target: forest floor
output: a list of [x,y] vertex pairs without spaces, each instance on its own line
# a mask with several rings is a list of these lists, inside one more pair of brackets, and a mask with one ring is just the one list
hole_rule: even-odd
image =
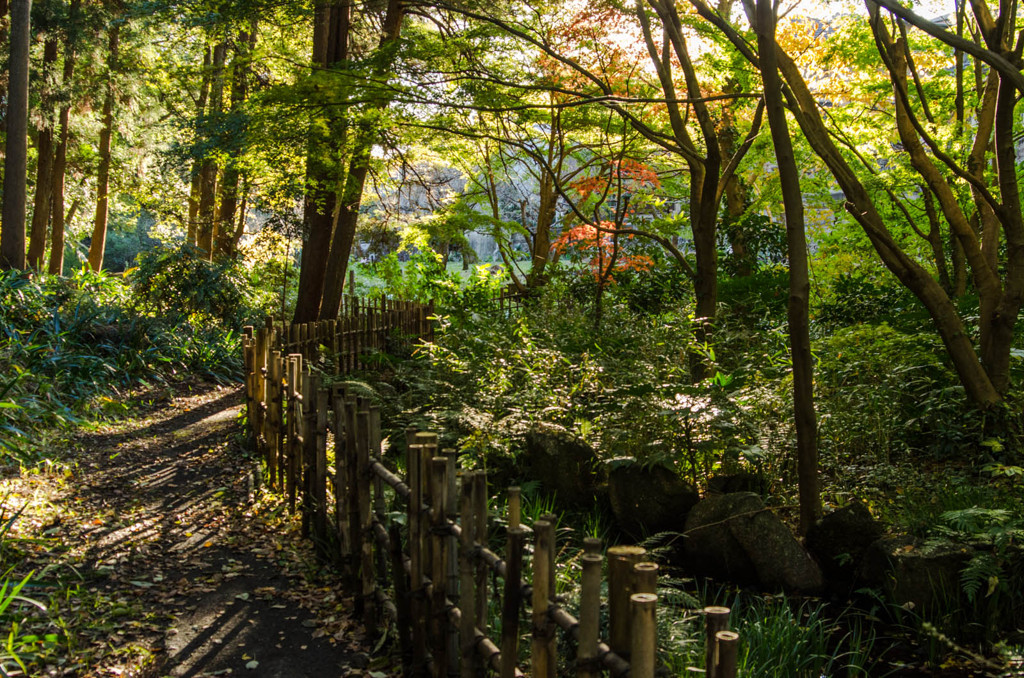
[[76,434],[59,457],[67,462],[0,480],[0,525],[16,517],[7,544],[20,552],[15,576],[35,573],[22,594],[46,604],[47,611],[28,612],[18,631],[29,640],[13,647],[26,667],[9,675],[101,677],[120,676],[159,677],[243,676],[254,678],[325,678],[349,676],[384,678],[391,673],[385,659],[371,660],[371,639],[367,638],[336,578],[318,566],[310,549],[297,536],[298,525],[278,496],[252,492],[254,461],[241,449],[238,419],[242,398],[241,388],[194,384],[133,394],[132,415]]

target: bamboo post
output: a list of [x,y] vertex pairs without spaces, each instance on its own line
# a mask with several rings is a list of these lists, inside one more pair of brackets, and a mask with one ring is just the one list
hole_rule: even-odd
[[343,390],[336,386],[333,393],[335,460],[335,527],[338,540],[338,554],[343,570],[350,566],[352,553],[348,517],[349,488],[348,481],[348,429],[346,419],[346,403]]
[[334,366],[334,375],[340,374],[340,358],[338,350],[337,320],[330,320],[326,322],[327,340],[326,344],[329,348]]
[[302,448],[302,503],[302,537],[311,537],[315,495],[313,470],[315,465],[317,440],[316,429],[317,421],[316,402],[319,378],[309,373],[304,373],[301,382],[302,401],[303,405],[302,432],[303,443]]
[[631,668],[630,678],[654,678],[655,672],[656,640],[656,611],[657,595],[650,593],[633,593],[630,598],[632,613],[632,644],[630,664]]
[[581,581],[578,657],[578,678],[598,678],[601,674],[598,658],[600,609],[601,570],[604,558],[598,553],[585,553],[582,557],[582,583]]
[[533,568],[532,599],[532,640],[531,653],[533,678],[553,678],[556,666],[556,658],[553,652],[554,630],[548,614],[552,592],[550,589],[551,571],[554,555],[554,527],[549,521],[539,520],[534,523],[535,542]]
[[707,678],[718,678],[716,665],[717,661],[717,633],[728,629],[730,609],[726,607],[716,606],[704,607],[706,637],[705,666]]
[[460,674],[461,678],[474,678],[479,668],[479,662],[475,648],[475,569],[474,564],[475,542],[475,528],[476,522],[473,515],[476,505],[474,494],[476,483],[473,472],[466,471],[462,477],[460,501],[461,525],[460,548],[460,588],[459,605],[461,613],[460,628],[460,651],[461,659]]
[[282,484],[279,475],[281,471],[280,465],[282,430],[282,355],[279,349],[271,352],[268,367],[267,417],[268,423],[267,455],[269,483],[272,487],[278,487]]
[[633,592],[632,574],[634,565],[645,555],[646,550],[637,546],[615,546],[608,549],[609,615],[610,634],[609,643],[611,650],[623,657],[628,657],[632,647],[630,597]]
[[419,444],[408,445],[407,469],[410,492],[408,515],[410,559],[410,605],[412,620],[412,644],[413,648],[412,665],[412,676],[421,676],[425,674],[426,658],[426,636],[424,627],[426,619],[423,595],[423,559],[421,535],[421,518],[422,490],[420,457],[424,448]]
[[[368,430],[369,440],[369,453],[374,456],[383,459],[381,423],[380,407],[372,404],[369,408]],[[379,523],[384,524],[386,509],[383,478],[376,474],[371,474],[373,490],[373,515]],[[377,548],[377,569],[378,581],[386,584],[387,556],[383,548]]]
[[358,423],[358,430],[356,450],[356,482],[358,502],[359,525],[362,538],[360,544],[361,554],[360,563],[361,587],[364,615],[364,622],[369,633],[376,634],[379,627],[379,622],[376,601],[376,581],[374,564],[373,531],[370,484],[369,440],[370,416],[368,409],[362,409],[357,413]]
[[659,570],[659,566],[651,562],[642,562],[633,565],[633,579],[634,583],[633,590],[634,593],[646,593],[657,594],[657,581]]
[[[473,513],[476,522],[474,532],[476,542],[483,546],[488,545],[488,500],[487,475],[485,470],[480,470],[475,473],[474,478],[476,484],[474,495],[476,506]],[[479,559],[476,565],[475,587],[476,591],[476,605],[475,620],[476,626],[482,630],[487,628],[488,608],[488,578],[490,571],[484,560]]]
[[717,632],[715,636],[717,651],[717,658],[715,668],[715,674],[716,678],[736,678],[737,672],[737,665],[738,645],[739,635],[732,631],[724,630]]
[[[457,521],[459,506],[457,475],[457,449],[446,448],[441,452],[446,462],[446,487],[445,506],[446,519],[453,524]],[[458,556],[459,542],[453,533],[444,538],[445,558],[447,578],[446,590],[450,598],[457,600],[460,587],[460,572]],[[460,654],[459,635],[460,629],[451,624],[447,624],[447,641],[448,675],[453,678],[459,674],[459,658]],[[380,301],[383,310],[386,300],[382,297]]]
[[446,605],[448,576],[446,559],[447,553],[447,537],[443,532],[446,525],[447,473],[447,460],[440,456],[431,457],[430,475],[433,516],[432,526],[433,546],[431,571],[432,589],[432,624],[434,640],[434,675],[438,678],[446,677],[449,659],[448,654]]
[[508,487],[508,514],[507,518],[509,530],[518,529],[521,521],[521,488],[517,486]]
[[298,439],[301,433],[300,421],[301,409],[298,399],[302,372],[302,354],[290,354],[288,361],[288,417],[289,421],[288,464],[286,487],[290,512],[295,513],[297,497],[300,449]]
[[[363,538],[359,510],[360,495],[362,490],[357,465],[359,438],[358,403],[354,396],[347,393],[344,400],[345,424],[346,483],[348,488],[346,512],[347,516],[350,552],[347,567],[348,578],[352,589],[361,590],[361,583],[358,577]],[[357,608],[360,613],[364,610],[361,598],[357,598]]]
[[502,606],[501,662],[499,678],[515,678],[519,649],[519,625],[522,596],[521,578],[523,550],[526,532],[520,525],[508,530],[507,535],[506,560],[506,573]]
[[585,554],[600,554],[602,544],[601,540],[595,537],[586,537],[583,541]]
[[254,377],[255,349],[254,326],[244,326],[242,339],[244,371],[245,379],[245,402],[247,427],[246,446],[250,449],[256,450],[255,405],[255,381]]
[[397,523],[392,522],[388,529],[390,550],[391,566],[397,613],[396,621],[400,652],[402,660],[403,675],[409,675],[411,667],[412,649],[410,637],[410,630],[412,623],[410,612],[408,583],[404,566],[404,558],[400,528]]
[[[264,403],[266,394],[266,372],[265,374],[267,355],[267,331],[264,327],[256,331],[253,352],[254,398],[257,403]],[[257,405],[254,422],[252,423],[255,447],[258,456],[265,456],[261,438],[265,437],[265,412]]]
[[329,394],[327,389],[321,388],[318,380],[316,393],[316,426],[315,455],[313,467],[313,533],[317,552],[321,558],[326,558],[327,552],[327,425]]

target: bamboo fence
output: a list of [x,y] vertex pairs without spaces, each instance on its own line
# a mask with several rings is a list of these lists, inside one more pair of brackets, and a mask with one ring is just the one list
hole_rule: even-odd
[[[285,326],[268,321],[264,328],[245,327],[246,403],[250,437],[265,464],[264,484],[286,495],[290,510],[301,514],[302,537],[312,539],[320,559],[338,565],[367,631],[375,636],[393,627],[402,656],[404,675],[473,678],[491,671],[502,678],[552,678],[569,670],[582,678],[603,675],[654,678],[656,666],[657,567],[639,546],[612,546],[602,556],[599,540],[586,540],[577,618],[570,614],[555,587],[556,547],[554,516],[543,516],[528,527],[521,523],[519,488],[507,488],[507,528],[502,536],[490,524],[489,490],[485,471],[459,469],[456,451],[439,448],[435,432],[405,431],[404,478],[386,465],[379,408],[339,386],[329,387],[323,374],[309,369],[309,361],[323,359],[338,375],[364,366],[366,352],[385,349],[394,335],[407,342],[431,336],[429,305],[349,300],[347,317],[335,322]],[[728,609],[707,608],[708,677],[734,678],[737,634],[727,631]],[[610,638],[600,639],[602,570],[608,561]],[[503,556],[490,548],[498,540],[504,540]],[[527,571],[528,539],[534,544]],[[405,507],[396,519],[395,505]]]

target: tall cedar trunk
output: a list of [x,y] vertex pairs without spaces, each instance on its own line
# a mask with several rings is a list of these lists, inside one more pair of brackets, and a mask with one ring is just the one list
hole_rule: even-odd
[[[4,53],[8,51],[8,0],[0,0],[0,53]],[[7,103],[7,94],[8,74],[4,73],[0,73],[0,102]],[[0,159],[5,158],[5,141],[0,138]],[[0,114],[5,114],[5,107],[0,107]]]
[[[240,178],[239,161],[244,148],[247,126],[244,121],[239,121],[237,134],[230,144],[233,157],[225,166],[220,188],[220,204],[217,219],[215,254],[218,258],[233,256],[237,242],[234,225],[238,202],[238,190]],[[234,43],[234,55],[232,61],[232,79],[230,112],[237,117],[247,96],[247,84],[249,73],[251,54],[255,42],[257,26],[254,19],[248,32],[240,32]]]
[[785,211],[790,280],[787,316],[793,373],[793,403],[797,437],[797,462],[801,533],[805,534],[822,513],[818,475],[817,429],[813,398],[813,366],[809,333],[809,280],[803,204],[798,171],[786,118],[775,55],[775,19],[771,0],[756,0],[756,27],[766,110],[777,161]]
[[69,140],[69,130],[71,103],[67,91],[71,86],[74,73],[76,57],[75,48],[76,36],[73,32],[82,0],[72,0],[69,10],[68,21],[71,28],[68,32],[65,46],[62,82],[65,92],[65,98],[60,110],[58,125],[58,137],[52,173],[53,179],[51,209],[52,238],[48,270],[51,275],[62,275],[64,264],[65,232],[65,201],[64,197],[67,151]]
[[107,80],[103,108],[103,126],[100,133],[99,162],[97,181],[97,202],[94,219],[94,224],[88,259],[90,267],[97,272],[101,269],[104,257],[108,222],[108,201],[111,155],[111,141],[114,121],[113,112],[115,91],[114,80],[119,44],[120,22],[115,22],[109,29]]
[[[187,242],[192,245],[197,245],[199,228],[198,223],[199,207],[200,179],[202,167],[202,158],[195,156],[192,162],[190,190],[188,201],[187,232]],[[206,109],[208,100],[211,80],[212,51],[208,46],[204,54],[204,58],[199,96],[196,105],[196,113],[195,132],[197,139],[204,133]]]
[[[335,319],[339,313],[348,260],[354,239],[363,189],[369,168],[371,150],[374,138],[372,123],[366,118],[360,125],[339,207],[339,218],[332,241],[325,274],[323,298],[320,305],[318,318],[322,320]],[[389,0],[379,47],[384,47],[398,39],[404,12],[404,0]],[[386,97],[376,103],[377,110],[385,110],[390,102]],[[385,72],[382,66],[377,75],[383,77]]]
[[[51,118],[47,111],[43,116],[43,126],[37,132],[37,172],[27,260],[28,267],[37,270],[41,270],[45,253],[53,187],[54,143],[54,135]],[[42,67],[43,82],[50,82],[49,72],[53,70],[59,54],[59,43],[56,36],[51,35],[45,40]],[[40,107],[53,104],[48,85],[43,84]]]
[[[311,129],[306,162],[306,193],[304,201],[303,222],[304,240],[300,258],[299,280],[294,322],[308,322],[316,319],[320,311],[335,224],[337,170],[332,166],[339,160],[334,156],[340,140],[327,138]],[[312,59],[313,69],[325,69],[347,59],[351,11],[351,3],[346,1],[332,3],[318,2],[315,8]]]
[[[208,260],[213,259],[213,247],[216,234],[216,192],[218,165],[213,158],[208,155],[202,160],[199,182],[199,194],[197,246]],[[213,58],[209,107],[206,121],[213,121],[213,126],[207,126],[206,134],[220,134],[220,115],[222,111],[224,83],[224,67],[227,45],[219,42],[213,49]]]
[[24,269],[26,261],[25,254],[27,188],[27,140],[30,25],[31,0],[13,0],[10,5],[10,52],[8,69],[9,79],[6,118],[6,138],[7,142],[4,166],[2,220],[0,224],[0,269]]

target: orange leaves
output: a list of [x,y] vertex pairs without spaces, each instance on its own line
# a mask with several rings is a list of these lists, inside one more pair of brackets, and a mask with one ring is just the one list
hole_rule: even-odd
[[586,263],[591,273],[600,284],[610,280],[614,283],[614,273],[631,270],[638,271],[650,270],[655,263],[648,255],[624,253],[620,247],[620,239],[633,240],[633,234],[617,235],[611,232],[617,228],[614,223],[603,221],[596,227],[589,224],[578,225],[562,233],[551,248],[560,254],[576,255],[581,259],[586,259]]

